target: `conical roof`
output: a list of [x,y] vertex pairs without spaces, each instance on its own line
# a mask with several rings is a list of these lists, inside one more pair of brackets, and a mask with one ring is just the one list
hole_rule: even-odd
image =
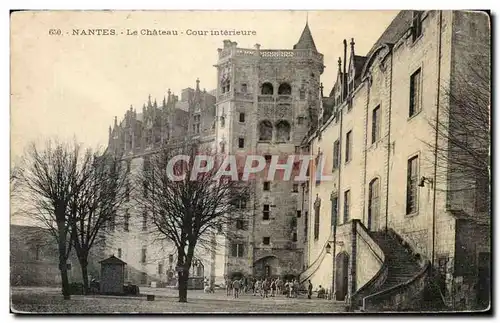
[[316,51],[317,51],[311,32],[309,28],[308,23],[306,23],[306,24],[303,31],[297,44],[295,44],[293,48],[296,49],[312,49]]

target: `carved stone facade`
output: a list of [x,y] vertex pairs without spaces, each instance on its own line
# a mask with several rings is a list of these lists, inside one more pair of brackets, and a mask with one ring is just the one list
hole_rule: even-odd
[[[290,50],[269,50],[261,49],[259,43],[252,49],[238,48],[236,42],[224,41],[224,47],[219,50],[219,59],[216,66],[218,75],[216,140],[219,148],[224,147],[227,154],[284,156],[295,154],[305,136],[316,123],[320,89],[320,76],[323,71],[323,55],[316,50],[308,25],[306,25],[298,43]],[[228,241],[228,250],[232,250],[232,245],[243,245],[244,254],[228,252],[226,274],[231,275],[259,276],[298,275],[303,269],[303,261],[304,223],[301,218],[302,204],[297,202],[303,194],[298,188],[302,183],[277,179],[268,182],[266,178],[260,177],[252,183],[255,194],[242,212],[234,217],[243,218],[246,223],[245,230],[239,231],[241,238],[236,241]]]

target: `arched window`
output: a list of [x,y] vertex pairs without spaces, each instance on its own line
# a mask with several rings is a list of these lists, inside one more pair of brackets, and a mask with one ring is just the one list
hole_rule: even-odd
[[276,124],[277,134],[276,140],[279,142],[286,142],[290,140],[290,132],[291,128],[289,123],[283,119]]
[[291,86],[287,83],[281,83],[278,89],[278,94],[281,95],[291,95]]
[[259,140],[264,141],[268,141],[272,140],[272,135],[273,129],[272,124],[271,122],[267,120],[264,120],[259,123]]
[[373,230],[375,227],[374,223],[379,220],[380,198],[380,190],[379,179],[375,178],[370,182],[369,186],[369,190],[368,213],[368,221],[367,226],[369,230]]
[[273,85],[271,83],[267,82],[262,84],[261,94],[264,95],[273,95],[274,93]]

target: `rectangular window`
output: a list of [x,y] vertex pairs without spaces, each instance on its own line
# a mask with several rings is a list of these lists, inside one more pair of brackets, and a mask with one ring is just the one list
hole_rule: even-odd
[[116,226],[116,213],[113,212],[110,217],[109,220],[110,226],[110,230],[113,231],[115,230]]
[[236,229],[239,230],[244,230],[245,226],[244,225],[244,220],[240,219],[237,219],[236,222]]
[[245,121],[245,113],[240,113],[239,116],[239,122],[244,123]]
[[231,248],[231,253],[232,257],[243,257],[244,255],[244,245],[241,243],[232,243]]
[[168,260],[170,265],[173,263],[173,255],[171,254],[169,254]]
[[266,155],[264,156],[266,163],[267,163],[271,162],[272,156],[270,155]]
[[266,191],[270,191],[270,182],[267,181],[263,183],[263,190]]
[[244,148],[244,138],[238,138],[238,148]]
[[270,237],[263,237],[263,244],[265,245],[269,245],[270,243]]
[[306,95],[305,96],[305,91],[304,89],[300,89],[299,92],[299,94],[300,100],[304,100]]
[[299,189],[298,190],[299,186],[298,184],[293,184],[292,191],[295,193],[297,193]]
[[419,11],[415,10],[413,12],[412,32],[412,41],[414,42],[421,36],[422,32],[422,17],[423,11]]
[[372,112],[372,144],[379,140],[380,138],[380,105],[378,105]]
[[151,165],[150,160],[148,157],[145,157],[143,161],[143,171],[145,172],[149,172],[150,170]]
[[163,263],[159,262],[158,265],[158,273],[160,276],[163,272]]
[[35,260],[40,260],[41,248],[41,246],[40,245],[36,245],[35,248]]
[[300,116],[297,118],[297,123],[298,125],[302,125],[304,122],[304,117]]
[[297,242],[297,232],[293,232],[292,237],[292,242]]
[[411,117],[417,114],[421,109],[421,69],[419,68],[411,75],[410,82],[410,92],[409,113],[409,117]]
[[243,93],[247,93],[247,85],[246,83],[242,83],[241,86],[241,92]]
[[129,230],[129,225],[130,219],[129,210],[127,209],[125,210],[124,221],[124,231],[128,232]]
[[143,247],[141,251],[141,261],[142,263],[146,263],[147,257],[147,248],[145,247]]
[[147,198],[148,196],[149,187],[149,183],[145,180],[143,182],[143,196]]
[[314,238],[316,241],[319,237],[320,219],[320,207],[319,205],[315,205],[314,208],[314,213],[315,211],[314,218]]
[[343,223],[347,223],[348,219],[349,221],[350,205],[350,190],[348,190],[344,192],[344,219]]
[[125,185],[125,201],[128,202],[129,202],[130,198],[130,183],[128,179],[127,178]]
[[264,204],[263,207],[263,220],[269,220],[270,218],[270,206],[268,204]]
[[120,248],[118,248],[117,253],[117,257],[120,258],[122,257],[122,249]]
[[331,210],[331,226],[333,226],[337,224],[338,222],[338,197],[336,196],[332,198],[331,203],[332,201]]
[[147,283],[147,273],[143,272],[141,272],[141,284],[146,285]]
[[240,209],[246,209],[247,205],[247,201],[245,199],[241,199],[237,201],[237,208]]
[[322,175],[322,167],[323,169],[322,161],[323,163],[322,157],[322,153],[319,153],[317,157],[316,156],[315,167],[316,167],[315,172],[315,176],[316,180],[315,181],[316,185],[318,185],[321,183]]
[[147,229],[147,211],[143,211],[142,227],[142,231],[146,231]]
[[304,233],[305,241],[307,241],[308,237],[308,211],[305,211],[304,218]]
[[298,154],[301,152],[300,146],[295,146],[295,153]]
[[341,141],[337,140],[334,142],[333,151],[333,169],[337,169],[339,167],[340,163],[340,142]]
[[345,152],[346,156],[345,157],[345,161],[346,163],[350,161],[352,158],[351,153],[352,155],[352,130],[346,133],[346,147]]
[[296,213],[297,218],[300,218],[301,216],[301,210],[297,210]]
[[411,214],[417,211],[418,203],[418,156],[414,156],[408,160],[407,169],[407,182],[406,205],[406,214]]

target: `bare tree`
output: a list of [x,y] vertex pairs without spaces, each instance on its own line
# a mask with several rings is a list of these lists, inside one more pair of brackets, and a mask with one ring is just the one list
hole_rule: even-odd
[[[217,156],[213,156],[211,152],[207,152],[208,158],[214,158],[214,163],[207,162],[208,170],[202,173],[197,173],[196,160],[203,151],[197,144],[186,141],[177,145],[173,144],[164,147],[146,159],[144,170],[135,176],[135,187],[143,187],[143,194],[138,194],[137,199],[138,205],[150,214],[158,233],[174,244],[177,250],[177,264],[176,269],[178,273],[179,302],[187,302],[187,284],[196,246],[208,247],[215,232],[223,232],[223,228],[230,222],[230,217],[238,210],[238,203],[249,198],[249,186],[226,176],[220,176],[219,170],[226,170],[225,166]],[[188,160],[179,161],[169,170],[169,162],[178,155],[188,156]],[[174,178],[176,176],[184,177],[182,179]]]
[[491,119],[491,82],[490,78],[491,70],[489,52],[476,52],[472,51],[462,58],[462,64],[456,68],[449,83],[441,88],[444,100],[441,101],[439,115],[428,119],[430,126],[437,135],[437,141],[426,143],[434,153],[437,175],[442,181],[446,181],[450,184],[448,190],[455,192],[462,192],[473,191],[475,196],[476,209],[487,210],[489,205],[490,186],[491,148],[491,131],[490,127]]
[[103,230],[107,225],[112,226],[116,226],[118,210],[125,200],[126,194],[125,186],[127,178],[127,173],[122,166],[120,158],[107,153],[102,154],[89,152],[92,162],[85,165],[86,167],[82,170],[81,183],[75,183],[75,185],[79,185],[79,189],[75,188],[76,193],[71,197],[70,208],[71,240],[76,252],[81,269],[84,288],[84,292],[87,293],[89,288],[88,275],[88,260],[91,249],[96,245],[104,242],[105,236]]
[[49,140],[44,148],[38,148],[34,143],[29,146],[17,171],[16,176],[20,186],[17,196],[23,204],[23,212],[39,223],[48,228],[50,233],[57,242],[59,257],[59,269],[61,273],[62,285],[62,292],[65,299],[70,299],[70,294],[67,267],[67,260],[71,251],[69,206],[73,198],[79,190],[82,183],[83,171],[91,161],[88,154],[83,154],[80,145],[75,142],[71,144],[66,144],[53,140]]

